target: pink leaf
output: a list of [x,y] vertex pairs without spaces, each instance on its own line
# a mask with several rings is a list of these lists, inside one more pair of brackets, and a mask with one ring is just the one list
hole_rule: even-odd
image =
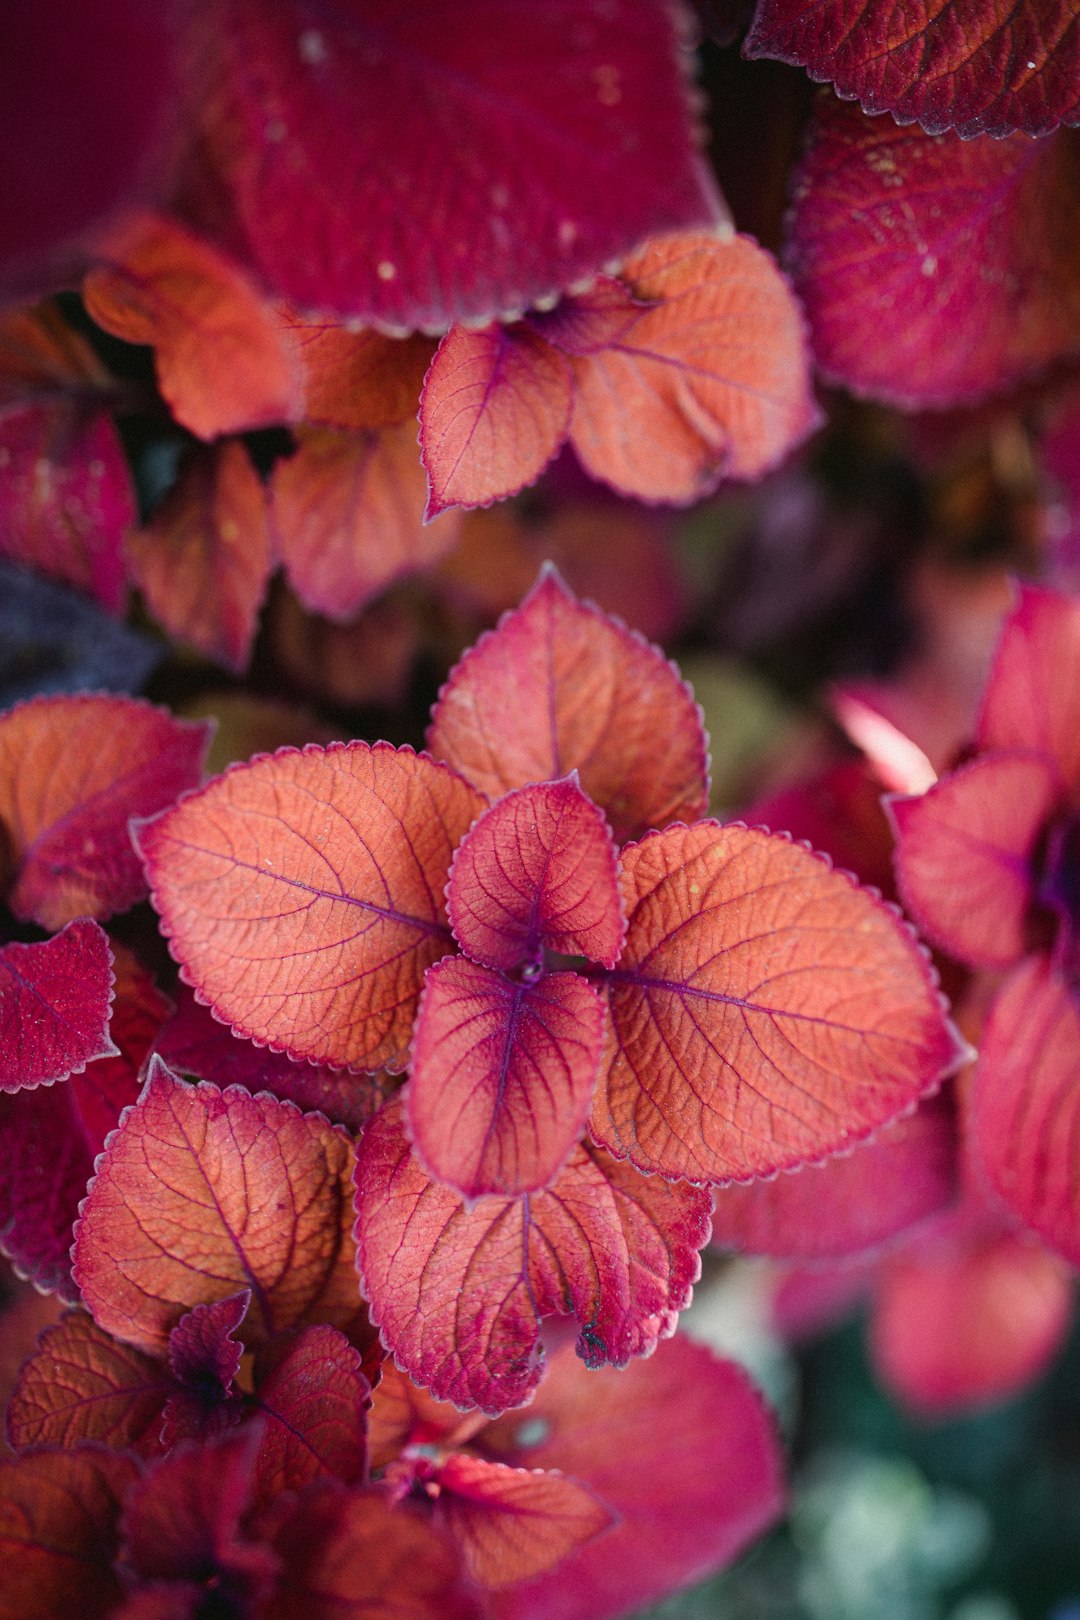
[[295,0],[209,0],[200,13],[207,82],[205,121],[211,153],[252,261],[270,285],[300,307],[336,312],[382,327],[439,330],[456,319],[485,320],[521,309],[590,275],[651,233],[713,222],[720,205],[694,145],[676,9],[665,0],[556,0],[523,11],[516,0],[472,0],[449,11],[437,0],[402,7],[387,0],[317,12]]
[[415,421],[409,421],[375,430],[349,433],[330,429],[303,430],[297,454],[276,463],[271,483],[273,519],[283,562],[293,588],[306,607],[338,623],[350,623],[373,598],[399,578],[431,566],[455,546],[460,521],[451,515],[429,526],[424,523],[425,481],[416,441]]
[[743,51],[748,57],[773,56],[805,67],[815,81],[831,81],[844,99],[857,99],[868,114],[891,113],[899,124],[919,123],[932,134],[954,128],[964,139],[980,134],[1001,137],[1018,130],[1040,136],[1062,124],[1080,123],[1080,24],[1070,0],[965,0],[916,0],[903,8],[879,6],[868,0],[826,0],[811,7],[794,0],[761,0]]
[[985,1027],[975,1079],[973,1113],[975,1141],[993,1186],[1012,1210],[1074,1265],[1080,1263],[1080,1186],[1077,1179],[1075,1143],[1080,1121],[1080,1093],[1075,1082],[1080,1058],[1080,1007],[1075,989],[1041,956],[1023,962],[1008,977],[994,1001]]
[[615,850],[604,816],[571,778],[529,786],[507,794],[480,817],[456,851],[447,891],[448,914],[457,940],[466,953],[486,966],[508,972],[541,964],[544,951],[587,958],[610,968],[616,964],[626,932],[621,910]]
[[649,827],[702,814],[708,800],[707,747],[699,711],[688,688],[661,653],[595,607],[578,602],[553,570],[547,570],[521,606],[504,617],[495,631],[483,637],[452,672],[434,709],[428,740],[434,754],[456,766],[471,783],[494,799],[515,788],[579,771],[582,789],[605,812],[619,842],[639,835]]
[[770,1179],[716,1189],[712,1240],[717,1247],[793,1260],[817,1260],[834,1258],[874,1248],[950,1203],[957,1190],[955,1126],[951,1109],[933,1098],[910,1115],[882,1129],[870,1142],[860,1143],[851,1154]]
[[432,1176],[471,1200],[488,1193],[511,1196],[545,1189],[560,1171],[583,1133],[590,1109],[602,1044],[603,1010],[597,992],[574,973],[547,974],[532,982],[515,982],[488,968],[455,956],[430,968],[414,1034],[411,1078],[406,1093],[407,1123],[418,1155]]
[[1037,907],[1037,857],[1046,825],[1061,798],[1061,784],[1052,759],[1042,754],[1003,751],[983,754],[946,776],[920,797],[891,799],[888,807],[897,833],[896,870],[903,901],[929,939],[954,957],[975,967],[1007,967],[1039,940]]
[[533,1471],[454,1452],[438,1470],[438,1517],[461,1550],[465,1566],[474,1581],[483,1588],[498,1589],[531,1580],[563,1563],[565,1558],[609,1528],[614,1517],[585,1486],[552,1470]]
[[1080,347],[1080,264],[1072,237],[1058,223],[1075,209],[1080,179],[1073,136],[965,141],[899,127],[889,118],[868,118],[857,108],[828,100],[820,102],[796,179],[789,259],[795,286],[806,308],[819,367],[826,377],[861,394],[917,409],[970,402],[1011,386]]
[[342,1190],[353,1157],[346,1133],[271,1097],[180,1082],[155,1058],[140,1101],[127,1113],[100,1160],[76,1229],[73,1270],[85,1302],[101,1327],[151,1353],[164,1351],[173,1328],[193,1305],[209,1304],[250,1288],[254,1306],[245,1325],[245,1338],[254,1343],[305,1322],[314,1308],[329,1316],[321,1300],[351,1261]]
[[976,734],[982,749],[1037,749],[1055,763],[1065,786],[1073,796],[1080,790],[1080,600],[1035,586],[1022,583],[1015,607],[1004,622],[987,682]]
[[370,1386],[361,1369],[361,1356],[338,1331],[324,1324],[304,1328],[285,1347],[268,1376],[259,1383],[255,1404],[267,1417],[256,1461],[256,1491],[259,1499],[269,1507],[286,1491],[299,1491],[317,1479],[336,1478],[347,1484],[363,1483],[366,1477],[366,1413],[370,1400]]
[[698,1250],[708,1233],[709,1197],[698,1189],[645,1178],[588,1146],[579,1146],[550,1191],[515,1199],[487,1198],[468,1211],[455,1193],[429,1180],[410,1150],[398,1102],[391,1102],[366,1130],[360,1144],[357,1179],[359,1265],[372,1312],[401,1367],[438,1397],[496,1413],[525,1401],[541,1377],[540,1324],[548,1316],[573,1314],[579,1325],[578,1352],[589,1366],[624,1365],[671,1333],[699,1272]]
[[743,1369],[678,1335],[647,1360],[632,1363],[624,1372],[588,1372],[565,1347],[553,1355],[547,1375],[527,1411],[508,1415],[481,1435],[484,1450],[518,1466],[560,1470],[587,1486],[619,1516],[615,1528],[572,1554],[557,1571],[498,1596],[492,1606],[497,1620],[607,1620],[656,1601],[724,1567],[777,1518],[783,1504],[783,1454],[771,1415]]
[[442,895],[453,851],[484,803],[458,774],[406,749],[357,743],[281,751],[230,770],[137,833],[165,931],[189,981],[222,1019],[246,1036],[298,1057],[356,1067],[403,1066],[426,967],[453,948]]
[[11,943],[0,948],[0,1093],[56,1083],[85,1068],[90,1061],[118,1053],[109,1035],[113,985],[112,958],[106,934],[96,923],[89,920],[69,923],[60,934],[44,942],[31,944]]
[[745,1180],[832,1154],[905,1111],[955,1066],[964,1052],[946,1019],[929,964],[893,910],[803,847],[762,831],[704,822],[652,835],[623,853],[623,889],[628,919],[627,947],[610,981],[610,1027],[591,1128],[597,1140],[647,1172],[708,1181]]
[[196,451],[184,462],[179,478],[143,528],[129,534],[126,547],[133,581],[143,593],[149,611],[169,633],[239,674],[247,666],[273,562],[266,495],[242,443],[235,440]]
[[127,908],[146,893],[140,866],[128,834],[128,818],[153,814],[198,782],[209,726],[175,720],[164,711],[131,697],[82,695],[36,698],[0,716],[0,823],[8,845],[0,858],[11,862],[9,904],[16,915],[53,929],[87,913],[102,919]]
[[558,451],[569,427],[573,395],[571,372],[564,357],[522,322],[508,328],[497,324],[477,331],[454,325],[443,339],[428,371],[420,403],[421,451],[429,482],[428,517],[453,506],[487,506],[532,484]]

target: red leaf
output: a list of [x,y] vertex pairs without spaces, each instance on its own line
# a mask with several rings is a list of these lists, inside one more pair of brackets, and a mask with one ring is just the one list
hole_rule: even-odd
[[468,1211],[455,1193],[429,1180],[408,1146],[399,1102],[389,1103],[361,1138],[357,1171],[357,1233],[360,1269],[372,1313],[399,1365],[438,1397],[496,1413],[525,1401],[541,1377],[540,1322],[549,1315],[574,1315],[580,1327],[577,1350],[589,1366],[624,1365],[671,1333],[699,1272],[698,1251],[708,1232],[709,1199],[701,1190],[645,1178],[584,1144],[577,1149],[550,1191],[515,1199],[488,1198]]
[[391,339],[371,329],[355,330],[321,320],[308,320],[296,311],[286,309],[278,313],[299,355],[304,377],[304,421],[323,426],[356,430],[372,430],[390,426],[416,415],[423,381],[434,350],[434,341],[418,334],[405,339]]
[[322,429],[301,433],[298,453],[277,463],[272,479],[272,511],[278,543],[289,581],[306,607],[342,624],[354,619],[364,606],[396,579],[431,565],[452,549],[458,534],[458,520],[452,516],[430,526],[424,526],[425,481],[416,442],[414,421],[378,430],[358,433]]
[[930,940],[956,958],[975,967],[1007,967],[1037,942],[1037,856],[1048,820],[1059,803],[1063,791],[1053,760],[1041,754],[1004,751],[983,754],[944,777],[923,796],[891,799],[888,807],[897,833],[896,870],[903,901]]
[[154,1051],[177,1073],[212,1082],[221,1087],[241,1085],[251,1092],[267,1091],[282,1100],[291,1101],[305,1112],[318,1111],[356,1133],[379,1108],[386,1097],[386,1077],[359,1075],[301,1062],[294,1062],[282,1054],[270,1052],[236,1036],[214,1018],[210,1011],[197,1003],[188,987],[179,985],[176,992],[177,1010],[155,1041]]
[[873,1249],[951,1202],[957,1191],[956,1132],[951,1109],[934,1098],[909,1115],[882,1129],[872,1141],[859,1144],[851,1154],[773,1178],[719,1188],[715,1192],[713,1242],[719,1248],[796,1260],[825,1260]]
[[568,1555],[611,1527],[613,1515],[583,1485],[554,1471],[532,1471],[459,1453],[450,1455],[438,1471],[437,1516],[460,1548],[468,1574],[481,1586],[493,1590],[530,1580],[560,1565]]
[[366,1477],[366,1411],[370,1401],[370,1386],[361,1369],[361,1357],[340,1332],[326,1325],[315,1325],[300,1332],[282,1354],[268,1377],[259,1385],[255,1404],[267,1416],[256,1462],[256,1493],[268,1508],[286,1491],[299,1491],[316,1479],[336,1478],[348,1484],[362,1483]]
[[663,1598],[728,1564],[779,1515],[783,1502],[783,1456],[772,1418],[743,1369],[678,1335],[652,1356],[620,1372],[586,1372],[566,1348],[556,1353],[530,1407],[486,1430],[480,1440],[487,1450],[519,1466],[561,1470],[587,1486],[619,1516],[615,1529],[575,1553],[555,1572],[499,1596],[492,1605],[496,1620],[604,1620]]
[[869,0],[828,0],[810,7],[795,0],[761,0],[743,51],[749,57],[770,56],[805,67],[815,81],[831,81],[844,99],[857,99],[868,114],[891,113],[899,124],[916,121],[933,134],[953,128],[965,139],[982,133],[1000,138],[1018,130],[1040,136],[1060,125],[1080,122],[1080,21],[1070,0],[977,0],[920,0],[902,10],[883,8]]
[[528,598],[463,657],[439,695],[429,731],[429,744],[436,757],[449,761],[476,787],[494,799],[509,790],[579,771],[582,789],[605,812],[619,842],[641,835],[648,827],[703,814],[708,802],[707,744],[693,695],[661,653],[597,608],[577,601],[553,570],[546,570]]
[[110,1037],[119,1050],[116,1056],[100,1059],[72,1078],[69,1089],[72,1117],[94,1157],[100,1150],[109,1132],[117,1126],[122,1109],[137,1099],[141,1086],[140,1071],[149,1050],[172,1005],[157,987],[151,974],[124,944],[110,939],[115,984]]
[[654,232],[710,223],[718,214],[719,202],[694,147],[675,8],[663,0],[558,0],[523,10],[516,0],[472,0],[449,11],[437,0],[403,8],[387,0],[317,12],[296,0],[208,0],[201,10],[209,86],[205,118],[212,152],[253,262],[269,283],[298,306],[330,310],[383,327],[440,330],[456,319],[483,320],[513,312],[571,285]]
[[508,328],[496,324],[477,331],[454,325],[443,339],[428,371],[420,403],[420,446],[430,485],[426,513],[430,517],[448,508],[485,506],[515,493],[535,481],[563,443],[569,426],[573,399],[572,375],[566,360],[528,326],[520,322]]
[[124,1493],[138,1476],[138,1466],[132,1458],[91,1444],[68,1451],[44,1450],[0,1463],[0,1565],[5,1573],[0,1595],[0,1620],[56,1620],[57,1615],[79,1615],[81,1620],[105,1620],[124,1593],[112,1566],[117,1546],[116,1523]]
[[144,527],[129,535],[126,547],[133,582],[139,587],[153,616],[171,634],[239,674],[246,668],[273,562],[266,494],[241,442],[232,441],[191,455],[184,463],[179,478]]
[[122,610],[126,597],[121,550],[123,535],[135,517],[135,499],[124,453],[115,429],[105,412],[116,400],[118,387],[90,349],[50,305],[6,314],[0,320],[0,555],[45,573],[93,596],[111,613]]
[[152,1440],[169,1388],[162,1365],[104,1333],[84,1311],[70,1310],[41,1334],[36,1348],[22,1366],[6,1411],[6,1433],[14,1450],[45,1444],[69,1448],[91,1439],[116,1449],[137,1448],[146,1440]]
[[1014,1212],[1074,1265],[1080,1263],[1080,1200],[1075,1151],[1080,1100],[1076,1079],[1080,1058],[1080,1008],[1075,991],[1044,957],[1034,957],[1019,965],[1008,977],[994,1001],[986,1023],[975,1079],[973,1116],[976,1144],[994,1187]]
[[113,335],[132,343],[153,345],[160,389],[179,422],[201,438],[209,439],[299,418],[302,406],[299,368],[274,311],[245,272],[208,243],[164,216],[143,216],[112,235],[104,250],[105,263],[89,273],[82,292],[90,316]]
[[1073,136],[962,141],[956,135],[930,136],[828,99],[820,103],[795,183],[789,259],[795,286],[807,310],[818,365],[826,377],[859,393],[909,407],[938,407],[977,400],[1010,386],[1080,347],[1080,260],[1074,236],[1060,223],[1075,211],[1080,184],[1080,150]]
[[546,974],[533,982],[516,982],[486,967],[455,956],[430,968],[414,1034],[411,1079],[405,1093],[408,1125],[417,1153],[431,1176],[472,1200],[488,1193],[511,1196],[545,1189],[561,1170],[582,1135],[589,1114],[602,1045],[603,1011],[597,991],[575,973]]
[[1054,762],[1066,787],[1074,796],[1080,789],[1080,601],[1030,584],[1020,584],[1017,603],[1005,621],[994,655],[978,722],[977,737],[982,749],[1038,749]]
[[147,892],[128,832],[128,818],[153,814],[198,782],[209,726],[174,720],[164,711],[131,697],[83,695],[35,698],[0,716],[0,827],[7,836],[0,859],[9,859],[10,905],[15,914],[53,930],[87,913],[102,919],[127,908]]
[[929,963],[893,910],[806,848],[760,830],[706,822],[653,835],[623,852],[623,889],[628,918],[627,947],[611,979],[609,1033],[592,1125],[596,1139],[647,1172],[708,1181],[745,1180],[832,1154],[903,1112],[956,1065],[964,1050],[947,1022]]
[[810,387],[808,350],[800,308],[770,255],[746,237],[667,236],[647,246],[627,262],[621,277],[635,298],[656,306],[643,311],[625,334],[605,348],[572,361],[575,391],[569,439],[588,472],[620,491],[647,501],[691,502],[712,490],[722,478],[755,479],[774,466],[821,422]]
[[113,989],[112,958],[105,932],[93,921],[70,922],[55,938],[32,944],[11,943],[0,948],[0,1093],[53,1084],[86,1067],[90,1061],[118,1053],[108,1033]]
[[924,1417],[939,1419],[1007,1398],[1027,1386],[1045,1370],[1066,1336],[1072,1312],[1073,1285],[1062,1263],[1034,1241],[1004,1228],[999,1221],[965,1209],[936,1232],[887,1260],[880,1275],[871,1326],[871,1354],[880,1379],[902,1403]]
[[306,1321],[351,1262],[342,1189],[353,1157],[346,1133],[269,1096],[253,1097],[238,1088],[184,1085],[156,1058],[143,1093],[105,1149],[75,1230],[74,1272],[85,1301],[100,1326],[148,1352],[163,1353],[172,1329],[192,1305],[209,1304],[249,1287],[255,1305],[245,1325],[245,1338],[253,1343]]
[[456,851],[447,890],[448,914],[457,940],[468,955],[489,967],[509,972],[542,964],[543,952],[586,957],[608,967],[614,966],[624,943],[625,926],[621,910],[615,850],[605,818],[571,777],[510,792],[481,816]]
[[456,773],[410,750],[357,743],[289,750],[236,767],[138,831],[164,930],[188,980],[219,1016],[245,1035],[296,1057],[361,1067],[403,1067],[425,969],[452,948],[442,892],[453,851],[484,802]]
[[462,1581],[457,1554],[443,1534],[424,1517],[404,1507],[394,1509],[381,1489],[344,1491],[327,1486],[308,1490],[273,1542],[283,1568],[276,1596],[259,1611],[261,1620],[295,1620],[300,1613],[308,1620],[372,1620],[376,1616],[405,1620],[481,1620],[475,1592]]

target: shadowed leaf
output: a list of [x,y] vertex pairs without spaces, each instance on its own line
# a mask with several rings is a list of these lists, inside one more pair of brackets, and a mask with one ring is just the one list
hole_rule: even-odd
[[435,348],[434,340],[417,334],[404,339],[389,338],[372,329],[353,330],[348,326],[306,317],[288,308],[278,313],[298,353],[304,377],[304,420],[317,425],[342,429],[371,430],[386,427],[416,416],[422,385]]
[[302,1329],[280,1354],[270,1374],[258,1386],[256,1404],[266,1420],[256,1462],[256,1494],[268,1508],[286,1491],[298,1491],[319,1478],[336,1478],[347,1484],[363,1483],[366,1478],[366,1413],[370,1400],[370,1386],[361,1369],[361,1357],[340,1332],[323,1324]]
[[533,1471],[456,1452],[438,1470],[438,1518],[460,1547],[467,1571],[482,1588],[497,1589],[528,1581],[562,1563],[568,1554],[592,1540],[612,1524],[612,1515],[582,1484],[553,1471]]

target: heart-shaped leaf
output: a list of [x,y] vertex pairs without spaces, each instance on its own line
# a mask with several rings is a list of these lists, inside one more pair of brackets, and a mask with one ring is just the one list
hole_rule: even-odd
[[610,1020],[592,1127],[596,1139],[643,1170],[704,1181],[745,1180],[834,1153],[905,1111],[958,1064],[965,1051],[949,1024],[927,959],[893,909],[804,847],[762,830],[704,822],[651,835],[622,854],[623,891],[628,920],[627,945],[609,986]]

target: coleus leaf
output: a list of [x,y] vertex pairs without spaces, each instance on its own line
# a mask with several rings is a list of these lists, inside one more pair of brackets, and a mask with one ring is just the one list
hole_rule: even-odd
[[371,599],[398,578],[433,564],[454,547],[460,520],[449,514],[432,525],[424,525],[425,480],[417,449],[415,423],[408,421],[376,430],[353,432],[322,428],[301,431],[297,453],[276,463],[271,483],[272,513],[278,545],[289,581],[304,605],[337,623],[350,623]]
[[506,794],[479,818],[456,852],[447,889],[448,914],[457,942],[474,961],[505,972],[542,964],[543,952],[583,957],[613,968],[622,948],[625,932],[620,900],[615,852],[605,818],[572,777],[533,785]]
[[252,1092],[267,1091],[283,1100],[293,1102],[305,1112],[318,1111],[355,1132],[379,1109],[387,1093],[385,1076],[358,1075],[304,1062],[294,1062],[282,1054],[270,1052],[238,1037],[195,1000],[193,993],[183,984],[176,989],[176,1010],[155,1039],[154,1050],[178,1074],[209,1081],[221,1087],[240,1085]]
[[1038,874],[1036,858],[1048,820],[1062,799],[1062,785],[1053,761],[1044,754],[1002,750],[982,754],[942,778],[922,796],[890,799],[888,807],[897,835],[896,870],[903,901],[929,939],[961,961],[977,967],[1007,967],[1040,941],[1036,915]]
[[456,1193],[430,1180],[411,1151],[396,1099],[370,1124],[361,1140],[356,1174],[358,1263],[372,1314],[400,1366],[439,1398],[497,1413],[525,1401],[540,1379],[540,1321],[548,1316],[573,1314],[579,1325],[578,1352],[589,1366],[624,1365],[634,1355],[647,1354],[673,1330],[678,1312],[688,1302],[709,1224],[709,1197],[697,1188],[646,1178],[585,1144],[578,1147],[549,1191],[514,1199],[486,1198],[467,1210]]
[[546,1376],[527,1411],[507,1415],[477,1437],[486,1454],[521,1467],[557,1469],[587,1486],[619,1516],[614,1528],[574,1553],[556,1570],[492,1598],[496,1620],[606,1620],[663,1598],[728,1564],[780,1514],[784,1495],[782,1450],[771,1414],[744,1370],[679,1334],[621,1372],[585,1370],[566,1346],[553,1354]]
[[374,430],[393,425],[415,416],[423,382],[434,348],[433,340],[418,334],[404,339],[387,337],[377,331],[306,318],[297,311],[285,308],[278,313],[300,360],[304,383],[303,420],[314,425],[353,430]]
[[112,958],[105,932],[93,920],[70,922],[57,936],[40,943],[11,943],[0,947],[0,1093],[51,1085],[86,1067],[92,1060],[116,1054],[117,1049],[109,1035],[113,987]]
[[15,1450],[49,1444],[70,1449],[82,1441],[96,1441],[116,1449],[140,1449],[158,1425],[170,1385],[161,1363],[105,1333],[83,1310],[68,1310],[58,1322],[44,1329],[33,1352],[23,1365],[8,1404],[5,1421],[8,1440]]
[[179,1384],[202,1382],[214,1386],[216,1392],[227,1393],[240,1368],[244,1346],[233,1336],[242,1324],[251,1303],[251,1290],[246,1289],[207,1304],[197,1304],[183,1316],[170,1333],[167,1350],[170,1371]]
[[138,1477],[139,1468],[133,1457],[85,1443],[71,1450],[45,1449],[0,1462],[0,1559],[5,1575],[0,1591],[1,1620],[54,1620],[58,1614],[78,1614],[90,1620],[104,1620],[124,1594],[113,1565],[118,1539],[116,1526],[123,1496]]
[[515,493],[535,481],[566,439],[573,403],[573,378],[565,357],[522,322],[511,328],[495,325],[479,330],[454,325],[443,339],[428,372],[420,402],[421,449],[430,489],[425,515],[432,516],[452,506],[482,507]]
[[622,883],[628,921],[627,946],[609,982],[610,1017],[591,1130],[599,1142],[645,1171],[704,1181],[745,1180],[836,1152],[907,1109],[956,1065],[964,1053],[948,1022],[926,957],[893,909],[804,847],[759,829],[704,823],[657,832],[622,853]]
[[[802,315],[787,283],[770,256],[747,237],[665,237],[648,244],[624,266],[620,278],[636,300],[654,306],[643,311],[623,335],[603,347],[571,359],[575,392],[569,439],[588,472],[621,492],[648,501],[691,502],[714,488],[721,478],[755,479],[774,466],[821,422],[809,380],[809,358]],[[643,438],[649,442],[649,455],[639,453]]]
[[964,1207],[934,1231],[886,1260],[877,1279],[869,1343],[874,1366],[883,1384],[909,1408],[924,1417],[939,1419],[1004,1399],[1030,1384],[1047,1366],[1067,1334],[1073,1303],[1073,1283],[1060,1261],[1028,1235],[1009,1230],[1000,1219],[979,1208]]
[[1075,1150],[1078,1098],[1075,1078],[1080,1057],[1080,1009],[1073,986],[1042,956],[1033,956],[1014,969],[995,998],[985,1026],[973,1091],[973,1127],[977,1150],[993,1186],[1010,1208],[1072,1264],[1080,1263],[1077,1213],[1080,1202]]
[[585,1486],[554,1471],[519,1468],[462,1453],[452,1453],[437,1470],[437,1516],[460,1549],[469,1575],[483,1588],[497,1589],[528,1581],[562,1563],[568,1554],[597,1537],[613,1523],[613,1515]]
[[367,1477],[366,1415],[371,1389],[361,1367],[361,1357],[339,1331],[324,1324],[304,1328],[278,1352],[275,1365],[258,1386],[256,1406],[264,1414],[265,1424],[256,1461],[256,1495],[268,1508],[286,1491],[299,1491],[317,1479],[336,1478],[347,1484],[363,1483]]
[[[125,1106],[135,1101],[140,1088],[138,1072],[150,1043],[169,1007],[149,974],[122,944],[111,942],[116,992],[108,1034],[117,1055],[96,1058],[62,1084],[0,1097],[0,1247],[37,1287],[57,1292],[71,1304],[79,1298],[71,1279],[70,1254],[73,1225],[97,1156]],[[75,923],[73,929],[96,927],[88,923]],[[71,987],[86,984],[76,974]]]
[[1009,387],[1080,347],[1080,261],[1072,235],[1059,230],[1060,220],[1073,214],[1080,189],[1080,148],[1067,132],[1035,142],[1025,136],[966,142],[953,135],[930,136],[827,98],[819,104],[795,180],[788,262],[810,323],[817,362],[825,378],[865,395],[916,409],[972,402]]
[[39,570],[94,597],[109,613],[121,611],[126,595],[121,549],[122,537],[135,516],[135,499],[127,464],[116,430],[106,411],[117,401],[117,386],[88,346],[49,305],[5,314],[0,324],[0,556]]
[[128,907],[145,894],[145,882],[127,831],[128,818],[153,814],[198,782],[209,726],[176,720],[163,711],[133,698],[83,695],[34,699],[0,716],[0,830],[6,835],[0,857],[8,866],[9,904],[16,915],[53,929],[85,914],[103,918]]
[[514,788],[579,772],[582,790],[605,812],[618,841],[639,836],[649,827],[702,815],[708,800],[707,746],[699,711],[688,688],[660,652],[592,605],[579,603],[553,570],[545,570],[529,596],[471,649],[452,672],[435,707],[427,739],[434,755],[454,765],[474,786],[494,799]]
[[951,1108],[934,1097],[910,1115],[882,1128],[871,1141],[859,1144],[852,1153],[773,1178],[719,1188],[715,1191],[713,1241],[716,1246],[747,1253],[810,1261],[837,1257],[872,1249],[943,1208],[957,1191],[956,1130]]
[[401,1620],[481,1620],[481,1609],[474,1589],[463,1579],[456,1548],[427,1517],[403,1507],[393,1507],[382,1489],[346,1490],[326,1486],[309,1488],[274,1538],[274,1548],[282,1564],[276,1595],[260,1610],[260,1620],[294,1620],[300,1612],[311,1620],[366,1620],[374,1615],[401,1616]]
[[[473,0],[449,13],[435,0],[403,9],[386,1],[321,11],[300,0],[206,0],[199,12],[205,67],[204,129],[208,148],[251,260],[269,284],[299,307],[334,312],[387,328],[440,330],[456,319],[481,320],[516,310],[568,287],[654,232],[710,223],[720,207],[695,148],[675,8],[663,0],[560,0],[523,12],[515,0]],[[437,217],[454,225],[433,237],[429,222]]]
[[241,441],[235,440],[195,451],[184,462],[177,480],[145,525],[127,536],[126,550],[132,581],[140,589],[152,614],[168,632],[239,674],[246,668],[274,560],[266,493]]
[[891,113],[899,125],[916,121],[931,134],[953,129],[965,140],[981,133],[1000,138],[1019,130],[1030,136],[1043,135],[1060,125],[1080,122],[1080,22],[1069,0],[922,0],[905,7],[882,8],[866,0],[827,0],[810,8],[796,0],[761,0],[743,48],[748,57],[772,56],[805,67],[815,81],[831,81],[844,99],[857,99],[868,114]]
[[1074,795],[1080,787],[1080,601],[1060,593],[1026,583],[1019,586],[1016,604],[1004,622],[994,655],[977,724],[977,741],[982,749],[1037,749],[1056,765],[1064,786]]
[[151,1354],[164,1351],[171,1330],[188,1309],[250,1288],[254,1304],[245,1324],[245,1339],[253,1344],[307,1321],[312,1310],[331,1320],[337,1272],[351,1265],[344,1192],[352,1156],[348,1135],[316,1115],[306,1115],[270,1096],[181,1082],[155,1057],[143,1092],[105,1148],[80,1216],[73,1250],[75,1279],[98,1325]]
[[519,982],[461,957],[450,957],[429,969],[417,1019],[412,1049],[412,1075],[406,1091],[407,1124],[418,1156],[432,1176],[471,1200],[488,1193],[510,1196],[537,1191],[549,1185],[571,1155],[588,1119],[602,1047],[603,1009],[598,993],[581,976],[567,972],[544,974],[534,982]]
[[204,440],[299,418],[302,406],[299,368],[273,310],[246,273],[210,244],[166,216],[142,216],[112,233],[102,252],[103,263],[90,272],[83,285],[83,299],[92,318],[109,333],[129,342],[154,346],[159,387],[178,421]]
[[283,751],[230,770],[137,832],[163,928],[186,977],[220,1017],[243,1034],[299,1058],[368,1068],[403,1067],[425,969],[453,947],[442,892],[453,851],[485,802],[457,773],[409,750],[354,743]]

